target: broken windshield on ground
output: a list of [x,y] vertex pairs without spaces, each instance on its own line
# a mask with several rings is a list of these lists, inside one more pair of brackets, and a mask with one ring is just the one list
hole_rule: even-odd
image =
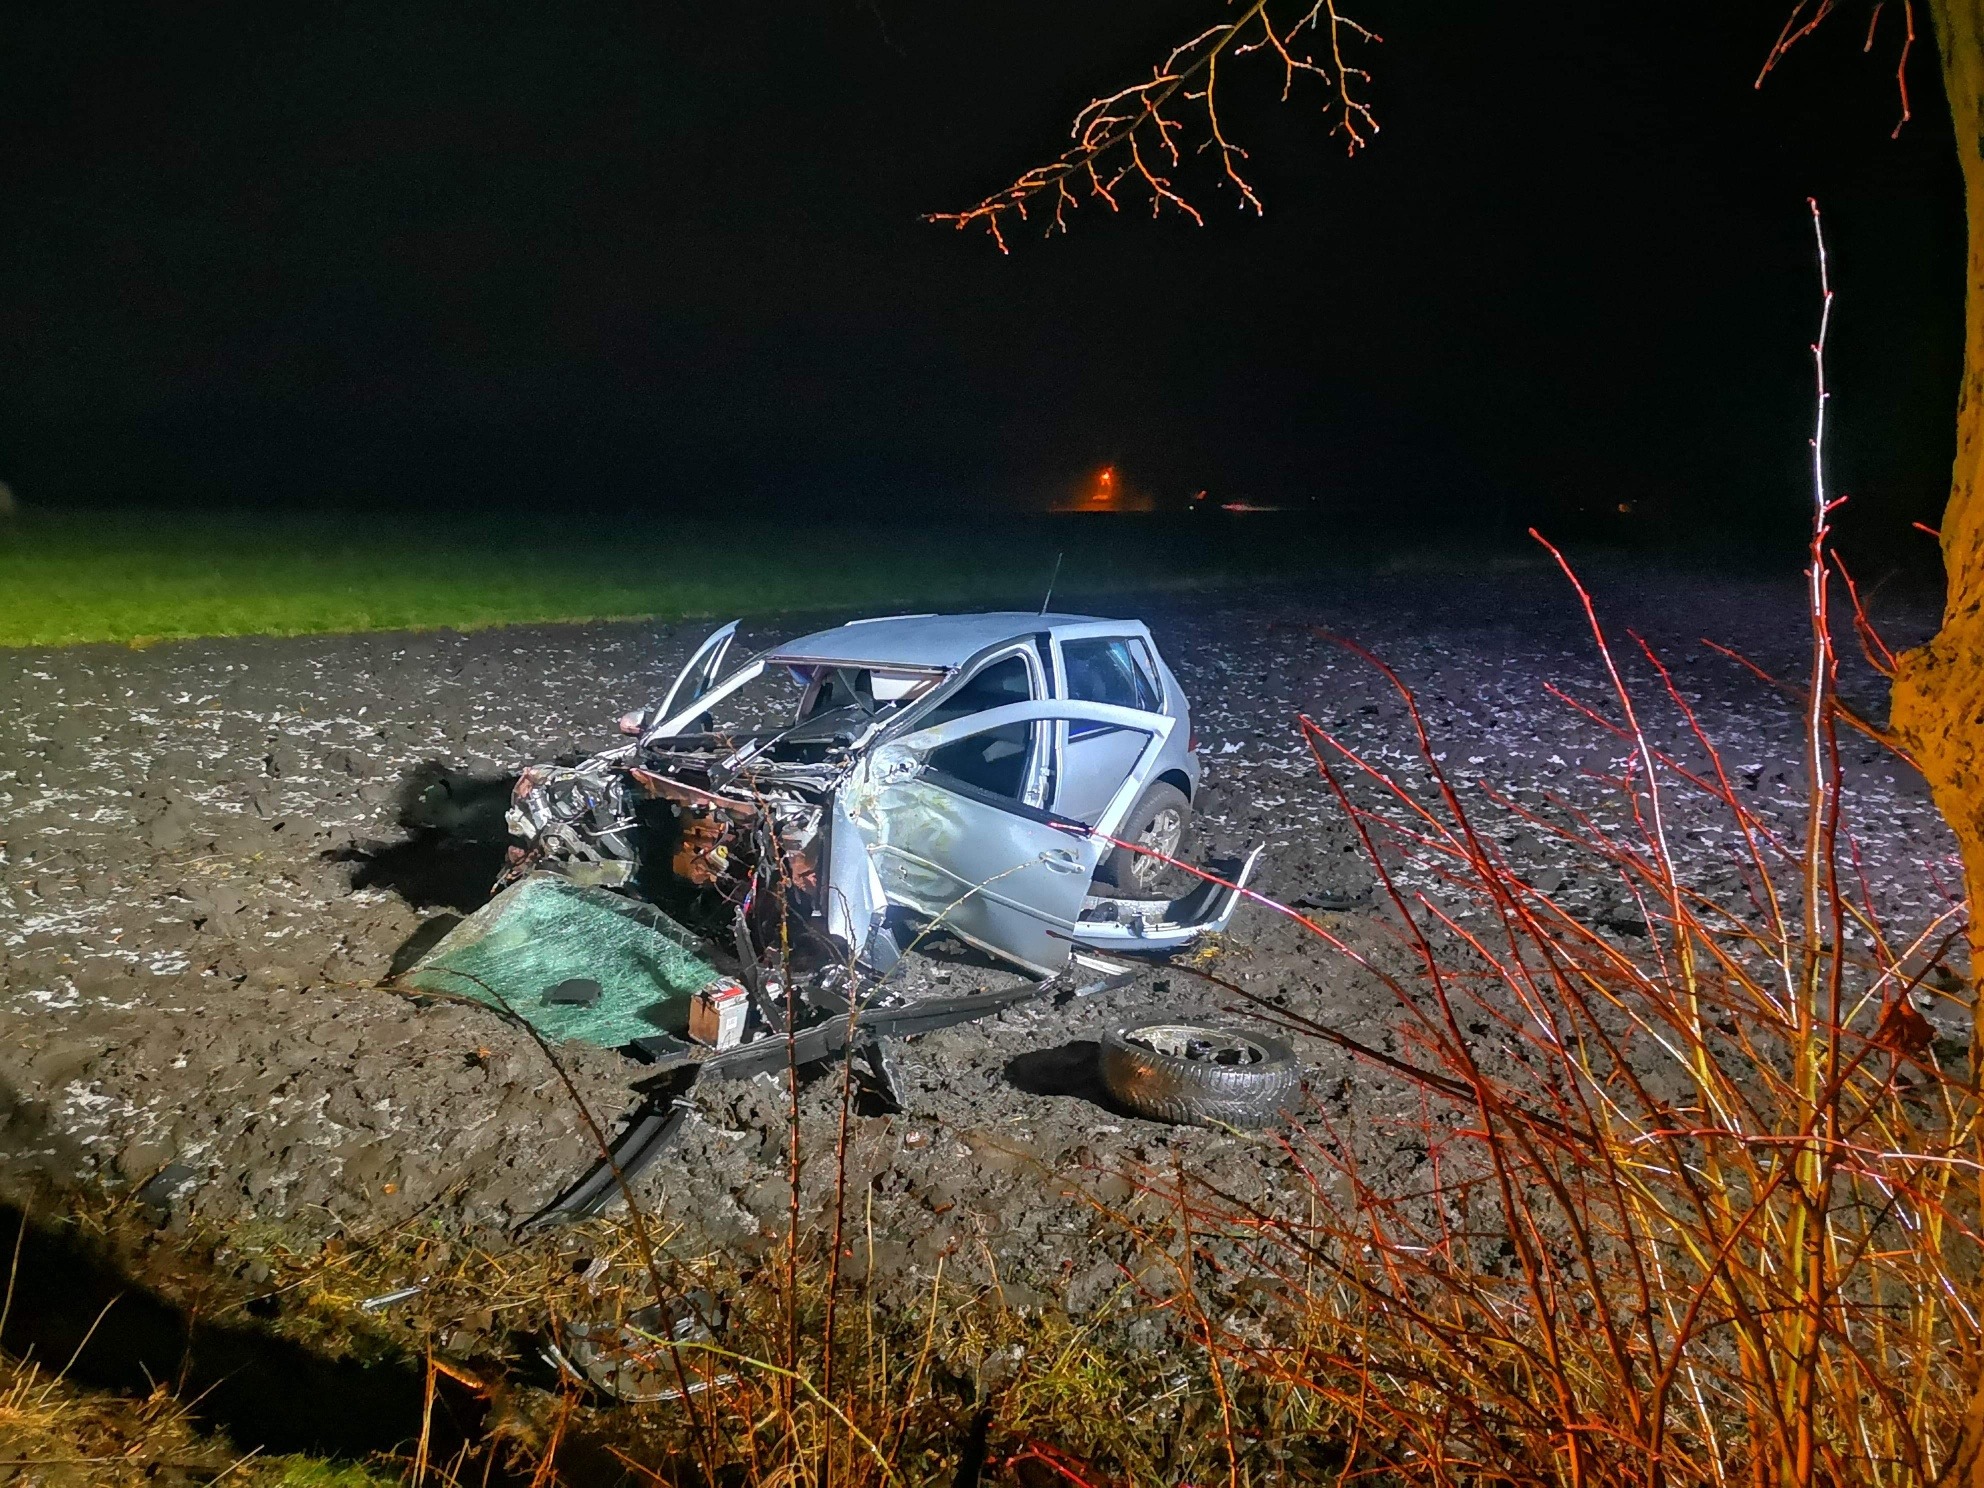
[[581,886],[555,875],[535,874],[508,888],[454,928],[400,980],[421,990],[472,999],[521,1019],[553,1043],[574,1039],[614,1048],[662,1033],[678,1035],[687,1027],[689,998],[723,978],[704,956],[700,938],[652,906],[607,890]]

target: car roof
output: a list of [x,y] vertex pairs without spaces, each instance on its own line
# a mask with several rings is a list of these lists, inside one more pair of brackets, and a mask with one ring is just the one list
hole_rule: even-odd
[[[1098,617],[1068,614],[1011,611],[970,614],[930,614],[893,616],[859,620],[804,636],[775,648],[769,655],[779,661],[832,661],[880,667],[955,667],[989,646],[1064,626],[1096,623]],[[1136,621],[1116,621],[1129,633],[1140,633],[1144,628]]]

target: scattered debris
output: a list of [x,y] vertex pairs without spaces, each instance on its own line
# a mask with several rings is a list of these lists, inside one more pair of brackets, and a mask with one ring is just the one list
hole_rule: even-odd
[[545,993],[544,1000],[548,1005],[561,1006],[592,1007],[598,1003],[602,994],[602,988],[596,980],[588,977],[574,977],[558,984]]
[[547,1361],[572,1383],[591,1386],[610,1399],[629,1404],[654,1404],[675,1401],[734,1381],[735,1375],[721,1370],[714,1355],[706,1347],[716,1336],[709,1319],[716,1311],[715,1299],[705,1292],[695,1292],[634,1310],[623,1317],[610,1313],[564,1321],[544,1350]]
[[[612,1049],[660,1034],[683,1035],[688,1029],[688,1003],[699,991],[731,981],[712,961],[701,938],[659,909],[626,895],[542,872],[517,881],[455,927],[397,979],[403,987],[480,1001],[525,1022],[552,1043],[576,1039]],[[573,994],[579,983],[592,990],[590,996]]]
[[1138,973],[1137,967],[1076,951],[1070,958],[1072,968],[1094,976],[1095,980],[1071,988],[1060,1000],[1082,999],[1122,988],[1134,981]]
[[[529,1038],[472,1003],[425,1006],[372,991],[417,930],[402,966],[480,904],[503,866],[515,761],[586,757],[607,746],[624,698],[661,696],[700,638],[648,621],[447,633],[177,642],[145,650],[21,652],[0,734],[8,838],[0,884],[9,1085],[17,1098],[12,1164],[132,1191],[175,1160],[199,1173],[171,1210],[200,1224],[274,1218],[304,1236],[345,1232],[430,1211],[438,1222],[511,1230],[598,1157],[578,1109]],[[1533,575],[1406,577],[1337,572],[1299,590],[1151,595],[1142,610],[1189,698],[1207,772],[1193,795],[1191,862],[1267,843],[1253,887],[1279,897],[1356,893],[1371,882],[1347,819],[1289,721],[1300,711],[1332,724],[1361,756],[1410,777],[1418,757],[1388,683],[1308,627],[1354,636],[1407,674],[1469,802],[1480,778],[1546,816],[1560,798],[1614,820],[1617,742],[1544,691],[1546,679],[1578,697],[1609,696],[1581,613]],[[946,1132],[1007,1126],[1066,1166],[1133,1164],[1158,1127],[1104,1112],[1095,1044],[1145,1006],[1186,1022],[1226,1023],[1217,987],[1156,965],[1127,990],[1022,1007],[896,1049],[909,1115],[853,1125],[894,1176],[875,1190],[877,1235],[911,1237],[954,1160]],[[1711,633],[1782,672],[1802,659],[1772,648],[1800,631],[1802,589],[1625,565],[1597,575],[1614,605],[1659,648],[1702,726],[1744,764],[1763,762],[1758,808],[1780,823],[1798,812],[1795,708],[1693,641]],[[709,1245],[738,1245],[787,1221],[783,1201],[759,1200],[788,1101],[766,1078],[708,1084],[635,1192]],[[1919,781],[1870,749],[1845,761],[1865,860],[1885,917],[1916,928],[1942,910],[1955,852]],[[1296,1013],[1380,1045],[1389,1003],[1279,915],[1240,912],[1222,937],[1213,971]],[[1329,1111],[1359,1116],[1345,1140],[1372,1169],[1402,1183],[1423,1157],[1381,1119],[1377,1078],[1318,1042],[1296,1040]],[[553,1045],[587,1104],[615,1140],[657,1071],[609,1050]],[[885,985],[906,1000],[1004,989],[1015,975],[934,934]],[[1054,1225],[1014,1224],[989,1242],[1001,1274],[1040,1284],[1076,1252]],[[1741,843],[1677,817],[1674,850],[1707,893],[1740,895]],[[1242,1190],[1288,1176],[1272,1145],[1172,1128]],[[1568,913],[1640,912],[1602,873],[1579,870],[1546,892]],[[802,1142],[815,1158],[836,1140],[838,1075],[801,1083]],[[446,773],[446,821],[404,854],[403,794]],[[1942,1060],[1961,1057],[1970,1027],[1967,982],[1925,1006]],[[1541,829],[1499,843],[1518,873],[1571,867]],[[153,849],[143,826],[165,792],[183,808],[185,844]],[[1689,759],[1692,736],[1672,709],[1642,720],[1659,746]],[[1061,1202],[987,1180],[981,1189],[1017,1216]],[[1408,863],[1398,868],[1401,893],[1441,895],[1441,881]],[[889,1287],[911,1297],[927,1257],[903,1268],[888,1254]],[[757,651],[809,626],[773,624],[736,648]],[[1358,943],[1383,933],[1361,914],[1337,930]],[[1853,697],[1863,711],[1880,705],[1876,678]],[[1918,636],[1933,633],[1939,610],[1923,599]]]
[[197,1183],[199,1175],[196,1169],[176,1161],[166,1165],[138,1189],[136,1196],[140,1203],[160,1215],[169,1214],[175,1202]]
[[362,1299],[358,1305],[360,1311],[368,1313],[379,1312],[420,1295],[425,1291],[428,1281],[423,1281]]

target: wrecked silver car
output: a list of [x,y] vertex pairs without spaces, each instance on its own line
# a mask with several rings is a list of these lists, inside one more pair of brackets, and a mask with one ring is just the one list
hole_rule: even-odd
[[[893,1101],[887,1041],[994,1014],[1057,985],[1075,996],[1125,984],[1132,970],[1116,956],[1172,952],[1229,923],[1260,855],[1209,863],[1175,899],[1156,892],[1185,835],[1200,774],[1186,700],[1141,623],[1019,612],[893,617],[847,624],[778,646],[723,674],[736,623],[709,636],[660,703],[619,720],[628,742],[591,757],[529,767],[517,779],[506,821],[514,841],[490,902],[451,929],[396,979],[406,989],[482,1001],[554,1044],[572,1039],[617,1048],[658,1068],[645,1105],[630,1115],[601,1162],[538,1218],[568,1218],[596,1211],[665,1143],[682,1119],[684,1087],[669,1078],[734,1078],[859,1050]],[[1026,973],[1020,984],[963,996],[907,996],[894,972],[907,950],[939,930]]]
[[[1201,883],[1175,900],[1149,893],[1183,841],[1200,772],[1187,702],[1142,623],[1070,615],[1006,613],[896,616],[846,624],[777,646],[722,675],[736,623],[710,635],[659,704],[620,720],[629,743],[574,764],[533,766],[520,777],[508,823],[517,841],[504,883],[541,870],[646,898],[686,923],[726,932],[739,921],[756,945],[810,946],[815,953],[885,973],[920,926],[933,925],[1038,977],[1062,970],[1075,947],[1118,952],[1173,950],[1226,923],[1241,896],[1228,886]],[[1217,876],[1239,884],[1253,866],[1249,860]]]

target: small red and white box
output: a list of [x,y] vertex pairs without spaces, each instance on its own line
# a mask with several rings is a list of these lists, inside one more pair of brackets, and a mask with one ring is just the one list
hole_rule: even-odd
[[733,981],[720,981],[706,986],[695,993],[691,1002],[688,1030],[691,1039],[719,1050],[731,1049],[742,1042],[749,1008],[749,995],[742,985]]

